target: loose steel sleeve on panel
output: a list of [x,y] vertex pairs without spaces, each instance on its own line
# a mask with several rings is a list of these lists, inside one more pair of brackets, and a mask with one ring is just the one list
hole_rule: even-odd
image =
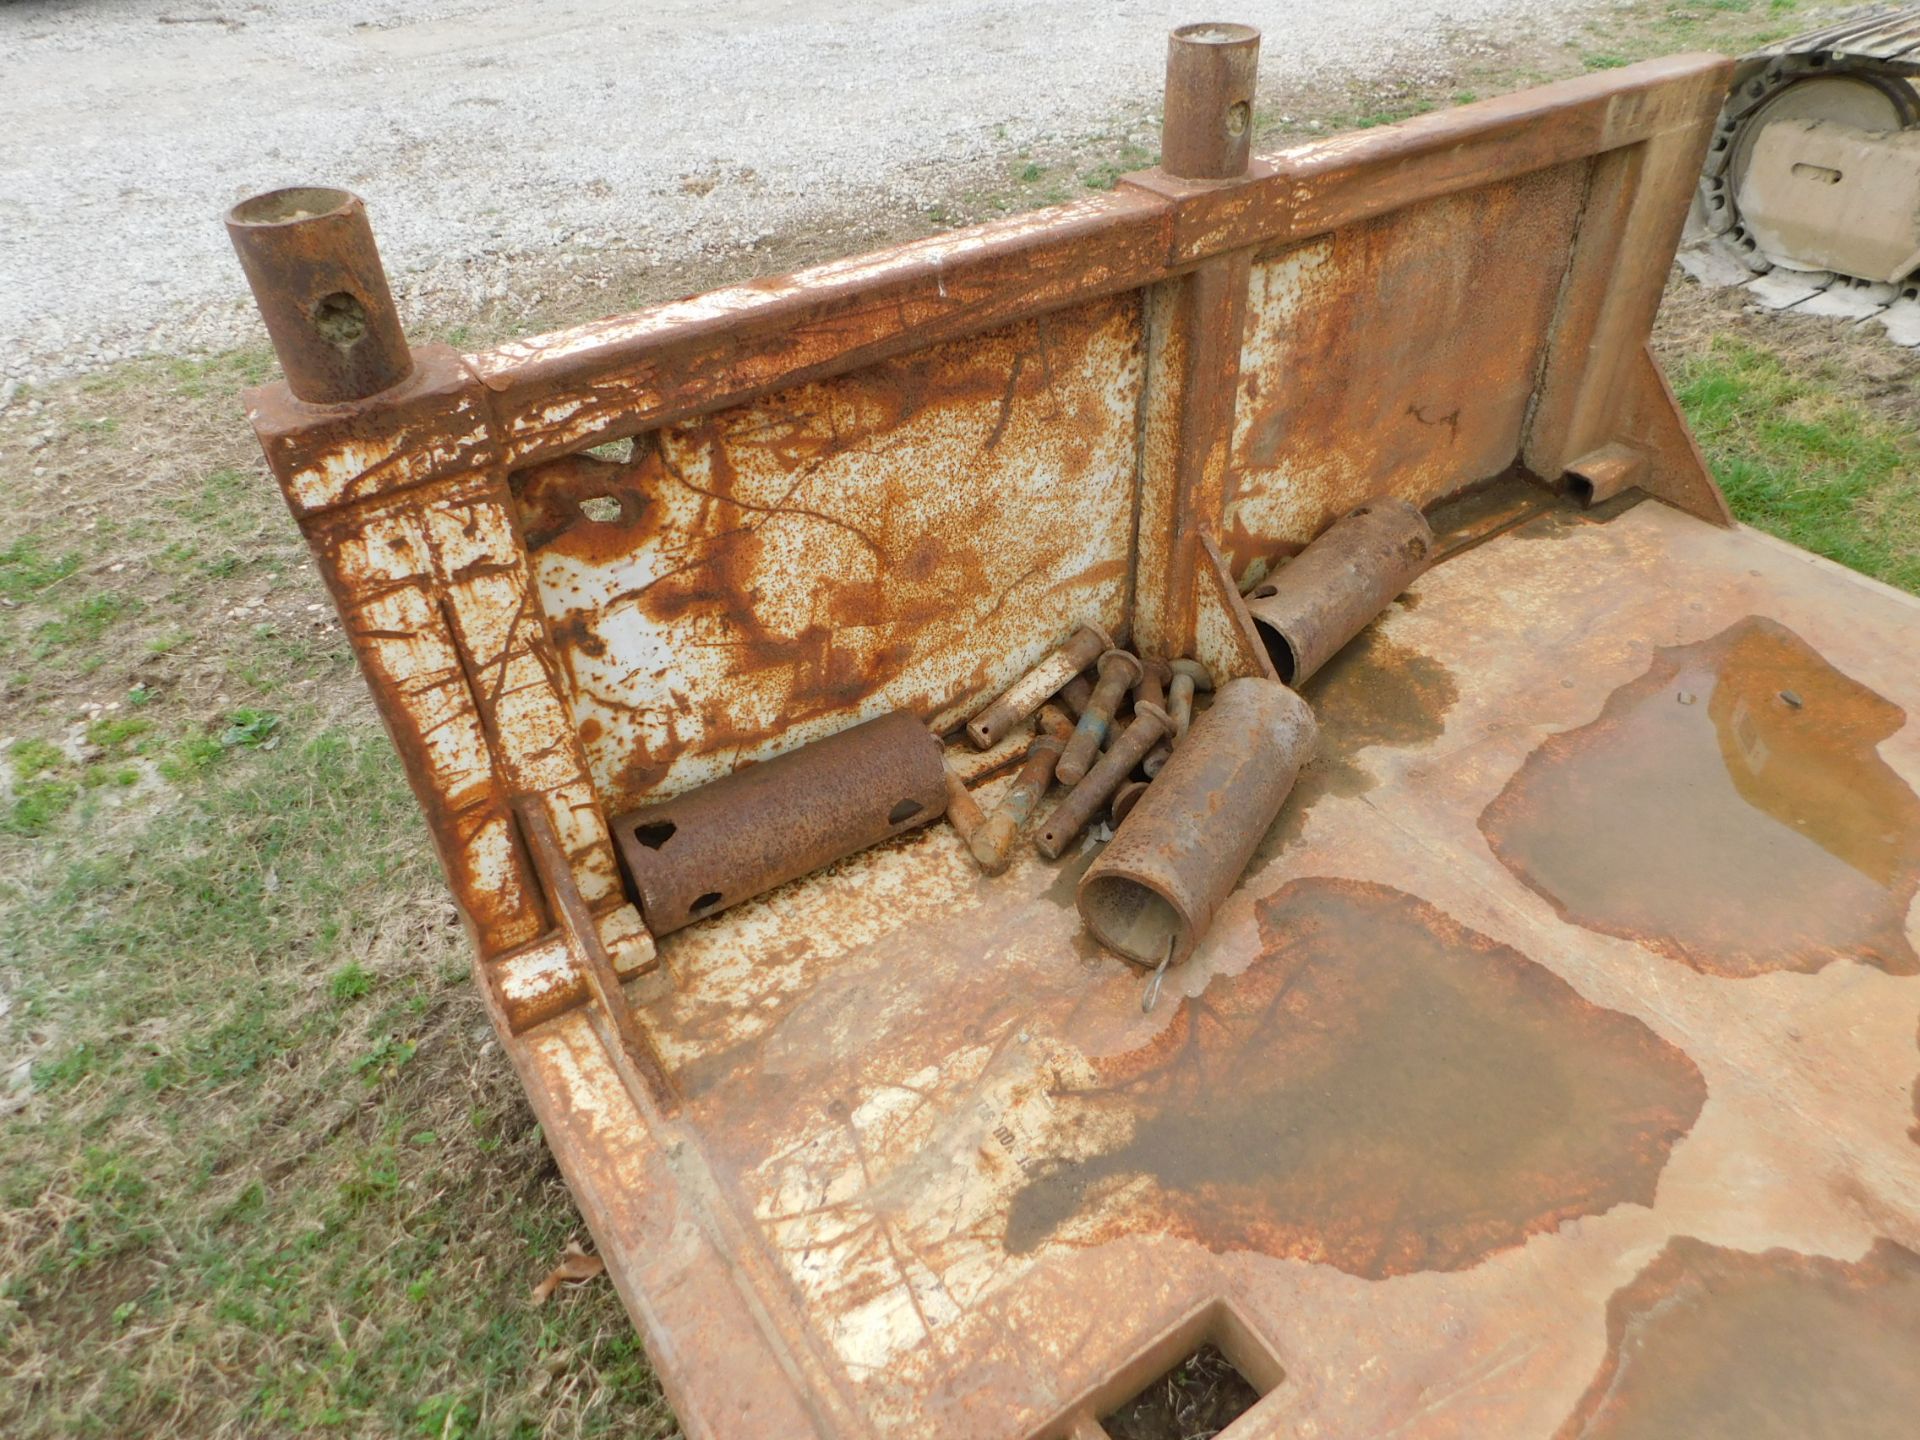
[[1337,521],[1247,596],[1248,609],[1261,632],[1280,678],[1295,686],[1305,681],[1369,623],[1432,563],[1433,531],[1418,508],[1402,500],[1389,497],[1371,500]]
[[1309,707],[1287,686],[1265,678],[1238,678],[1220,688],[1211,707],[1197,717],[1161,772],[1139,797],[1112,842],[1087,871],[1078,888],[1077,904],[1085,924],[1099,942],[1140,965],[1154,967],[1167,957],[1170,940],[1175,964],[1187,957],[1205,933],[1216,910],[1238,882],[1257,844],[1272,824],[1316,742],[1317,728]]
[[912,715],[897,711],[750,767],[677,797],[615,818],[614,833],[649,929],[660,936],[943,815],[949,802],[941,746]]

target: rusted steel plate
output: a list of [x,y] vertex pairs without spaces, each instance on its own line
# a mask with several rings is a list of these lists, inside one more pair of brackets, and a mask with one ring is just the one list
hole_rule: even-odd
[[1545,349],[1587,180],[1587,166],[1577,163],[1412,206],[1264,258],[1255,265],[1240,375],[1224,547],[1238,569],[1277,548],[1298,549],[1341,512],[1375,494],[1392,494],[1422,506],[1504,470],[1515,458]]
[[404,761],[456,899],[483,954],[492,954],[534,939],[548,926],[545,910],[513,825],[506,799],[497,786],[482,716],[439,596],[439,576],[426,526],[412,509],[360,512],[308,537],[393,743]]
[[[653,1335],[688,1434],[793,1434],[737,1414],[738,1378],[772,1352],[793,1365],[766,1405],[817,1399],[813,1433],[1018,1439],[1065,1433],[1077,1407],[1179,1326],[1237,1327],[1283,1377],[1247,1419],[1246,1435],[1610,1435],[1623,1423],[1670,1424],[1696,1386],[1722,1394],[1758,1363],[1704,1345],[1723,1288],[1715,1275],[1746,1275],[1873,1342],[1800,1382],[1870,1408],[1901,1399],[1870,1388],[1906,1335],[1920,1242],[1920,1150],[1913,1145],[1920,995],[1840,911],[1805,916],[1822,963],[1752,973],[1736,945],[1724,966],[1693,964],[1642,917],[1557,909],[1542,880],[1496,851],[1531,841],[1502,817],[1559,806],[1557,834],[1580,833],[1593,804],[1615,805],[1605,836],[1672,825],[1703,784],[1726,788],[1714,821],[1739,853],[1800,830],[1798,815],[1846,815],[1859,785],[1888,798],[1872,812],[1912,843],[1920,732],[1885,720],[1920,706],[1913,647],[1920,604],[1747,532],[1721,531],[1649,503],[1603,525],[1552,513],[1457,556],[1422,578],[1366,644],[1308,684],[1326,744],[1200,948],[1143,1017],[1136,970],[1084,948],[1062,872],[1023,851],[1003,878],[985,880],[944,826],[908,836],[662,942],[677,987],[640,1011],[686,1097],[673,1173],[655,1168],[667,1139],[594,1078],[603,1062],[564,1019],[512,1044],[590,1217],[617,1221],[615,1266],[647,1278],[690,1210],[737,1248],[732,1281],[709,1268],[661,1296],[679,1318]],[[1663,785],[1598,786],[1613,716],[1651,701],[1667,666],[1718,665],[1730,713],[1760,676],[1739,637],[1777,628],[1810,654],[1797,692],[1809,724],[1756,792],[1750,753],[1674,746]],[[1909,872],[1838,844],[1827,862],[1898,912]],[[1671,874],[1666,883],[1738,905],[1779,877],[1729,866]],[[1652,1323],[1692,1345],[1656,1353],[1638,1339]],[[1550,791],[1524,778],[1555,766],[1570,780]],[[1718,694],[1692,679],[1709,729]],[[1689,1309],[1657,1308],[1676,1286]],[[710,1358],[678,1365],[686,1341]]]
[[1713,54],[1690,54],[1655,59],[1420,116],[1394,125],[1307,141],[1255,158],[1251,184],[1226,188],[1171,184],[1152,174],[1137,178],[1148,191],[1178,201],[1171,220],[1175,264],[1249,245],[1303,239],[1376,217],[1419,202],[1677,135],[1704,140],[1732,75],[1732,62]]
[[851,369],[933,342],[1136,287],[1164,272],[1167,248],[1165,204],[1151,196],[1120,191],[797,273],[729,288],[625,317],[501,346],[468,358],[476,374],[492,391],[509,463],[520,464]]
[[571,676],[574,713],[602,802],[616,811],[670,795],[892,708],[950,728],[1088,621],[1123,629],[1129,595],[1134,429],[1142,377],[1139,303],[1130,298],[1098,301],[644,437],[625,466],[582,457],[535,467],[516,476],[524,529],[547,614]]

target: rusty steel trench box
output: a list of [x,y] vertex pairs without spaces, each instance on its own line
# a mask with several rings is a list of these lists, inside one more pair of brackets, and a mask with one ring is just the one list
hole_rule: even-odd
[[[338,604],[468,922],[491,1017],[689,1437],[1097,1437],[1116,1408],[1200,1344],[1215,1345],[1261,1397],[1226,1434],[1337,1437],[1909,1436],[1920,1407],[1920,974],[1913,905],[1920,869],[1920,608],[1912,599],[1732,524],[1645,344],[1728,71],[1719,58],[1681,56],[1247,159],[1234,87],[1172,79],[1166,165],[1079,202],[473,354],[406,345],[350,196],[236,212],[290,378],[248,395],[251,418]],[[1143,1015],[1138,972],[1087,941],[1072,904],[1086,849],[983,876],[946,824],[917,829],[654,942],[622,884],[609,819],[894,709],[949,733],[1086,620],[1129,634],[1143,655],[1198,655],[1220,677],[1263,671],[1232,580],[1382,493],[1433,509],[1448,555],[1305,689],[1322,747],[1202,946]]]

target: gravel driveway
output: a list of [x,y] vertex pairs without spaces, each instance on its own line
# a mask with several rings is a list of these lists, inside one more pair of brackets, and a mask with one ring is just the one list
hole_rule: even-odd
[[1194,18],[1244,18],[1263,27],[1266,90],[1277,99],[1300,69],[1317,78],[1418,74],[1449,53],[1506,31],[1534,38],[1567,29],[1592,0],[1250,0],[1219,6],[1002,0],[878,0],[852,7],[811,0],[656,0],[644,5],[602,0],[214,0],[0,4],[0,379],[40,380],[140,353],[183,353],[260,336],[218,217],[237,197],[293,182],[344,184],[365,194],[406,308],[453,315],[505,294],[516,260],[619,252],[600,263],[665,264],[742,246],[822,217],[926,204],[1005,170],[1014,151],[1150,121],[1157,104],[1165,29]]

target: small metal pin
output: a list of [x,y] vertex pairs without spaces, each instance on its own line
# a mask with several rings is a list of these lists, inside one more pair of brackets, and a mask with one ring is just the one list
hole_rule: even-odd
[[1157,1003],[1163,979],[1173,956],[1175,945],[1175,936],[1169,934],[1166,954],[1152,973],[1143,994],[1141,1004],[1142,1013],[1150,1013]]
[[1801,709],[1804,703],[1798,694],[1790,690],[1782,690],[1779,694],[1779,698],[1792,709]]

